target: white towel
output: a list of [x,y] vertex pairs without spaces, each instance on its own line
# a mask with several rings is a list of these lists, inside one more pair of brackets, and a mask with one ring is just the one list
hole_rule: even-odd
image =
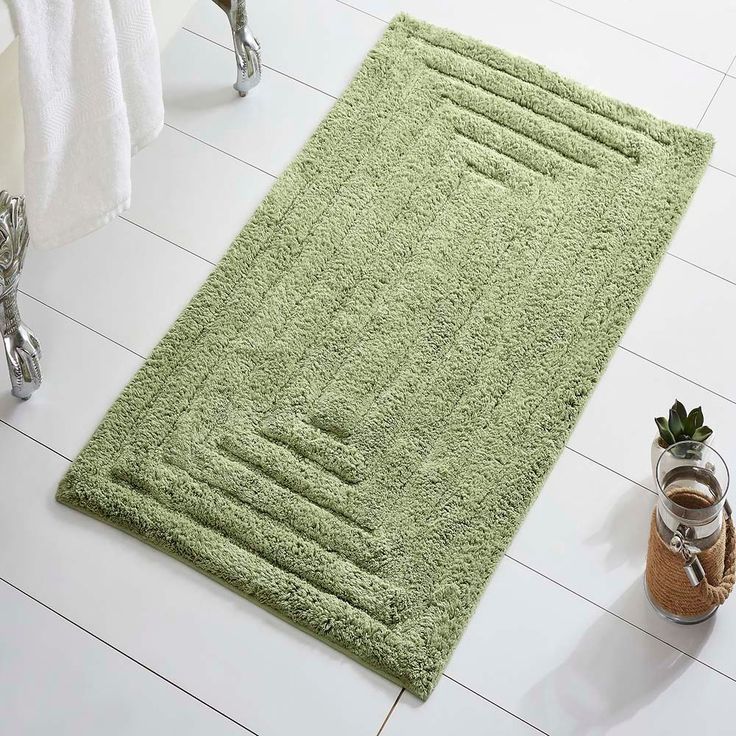
[[130,156],[155,138],[164,123],[159,50],[149,0],[10,0],[20,44],[20,88],[25,130],[25,194],[30,237],[33,245],[44,248],[70,242],[102,226],[130,206]]

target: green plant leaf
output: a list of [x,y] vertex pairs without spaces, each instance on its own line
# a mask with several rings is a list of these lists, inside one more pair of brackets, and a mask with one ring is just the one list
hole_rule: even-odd
[[693,439],[702,443],[712,435],[712,431],[708,426],[703,425],[697,429],[693,435]]
[[683,423],[678,412],[674,405],[669,413],[668,425],[670,431],[677,442],[685,432]]
[[695,408],[689,413],[686,424],[688,433],[692,436],[698,428],[702,426],[704,422],[703,412],[701,407]]
[[672,409],[674,409],[684,426],[686,420],[688,416],[687,411],[684,406],[679,400],[675,400]]
[[667,447],[674,444],[675,440],[669,429],[666,417],[658,417],[654,419],[658,428],[660,437]]

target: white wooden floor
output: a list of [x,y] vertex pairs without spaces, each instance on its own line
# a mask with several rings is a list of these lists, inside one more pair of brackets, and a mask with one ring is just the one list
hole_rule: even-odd
[[[123,218],[75,245],[50,253],[30,255],[22,287],[24,316],[43,341],[45,385],[28,404],[0,392],[0,650],[0,734],[145,735],[376,736],[607,734],[736,734],[736,600],[729,602],[711,623],[679,628],[660,619],[647,607],[641,583],[650,510],[655,502],[648,464],[654,414],[662,414],[676,396],[688,405],[702,404],[716,444],[736,470],[736,2],[732,0],[544,0],[349,0],[250,0],[251,24],[262,43],[267,66],[259,90],[242,101],[229,88],[235,73],[225,19],[209,0],[202,0],[163,56],[167,125],[159,140],[135,159],[134,206]],[[192,570],[139,542],[54,502],[56,483],[112,401],[195,291],[251,212],[338,96],[392,15],[401,9],[535,59],[567,75],[674,121],[711,131],[719,138],[711,166],[660,270],[557,465],[490,584],[445,674],[426,704]]]

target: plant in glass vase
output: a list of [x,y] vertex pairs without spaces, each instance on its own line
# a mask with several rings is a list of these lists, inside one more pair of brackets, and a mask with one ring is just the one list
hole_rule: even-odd
[[676,400],[670,409],[667,417],[656,417],[655,421],[658,431],[652,443],[651,454],[652,471],[656,476],[656,467],[661,454],[670,446],[682,441],[691,440],[708,444],[713,430],[705,425],[702,407],[696,407],[688,413],[681,401]]

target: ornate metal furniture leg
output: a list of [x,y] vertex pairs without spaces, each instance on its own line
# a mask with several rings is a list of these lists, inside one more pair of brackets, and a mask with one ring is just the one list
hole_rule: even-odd
[[233,87],[243,97],[261,81],[261,49],[260,45],[251,32],[247,24],[246,0],[213,0],[227,15],[232,29],[233,41],[237,65],[237,78]]
[[41,350],[37,340],[30,330],[22,323],[17,304],[17,290],[28,242],[28,232],[25,214],[25,205],[23,196],[12,197],[3,189],[0,193],[0,326],[12,387],[12,394],[19,399],[28,399],[41,385],[41,372],[40,368]]

